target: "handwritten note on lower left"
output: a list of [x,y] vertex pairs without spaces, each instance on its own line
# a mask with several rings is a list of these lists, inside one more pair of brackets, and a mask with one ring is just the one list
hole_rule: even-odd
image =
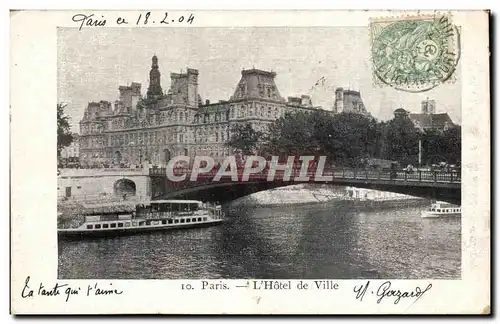
[[123,294],[123,291],[115,287],[110,282],[105,288],[101,283],[101,287],[98,283],[90,284],[83,286],[73,286],[68,283],[64,283],[46,284],[42,282],[36,282],[30,281],[31,279],[29,275],[25,281],[24,286],[21,292],[21,297],[26,298],[47,297],[64,298],[65,302],[68,302],[72,296],[84,296],[88,297],[93,296],[100,296],[119,295]]

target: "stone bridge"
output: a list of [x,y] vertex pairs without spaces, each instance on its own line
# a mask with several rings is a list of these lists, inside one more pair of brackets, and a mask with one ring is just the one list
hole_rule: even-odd
[[[83,201],[87,204],[128,200],[147,201],[151,199],[196,199],[206,201],[216,201],[220,202],[229,201],[259,191],[302,183],[311,183],[337,185],[380,190],[446,201],[457,204],[461,203],[461,178],[459,173],[453,172],[443,172],[415,171],[411,173],[400,171],[395,172],[340,168],[323,172],[323,177],[318,179],[314,174],[308,173],[309,180],[300,179],[297,173],[292,174],[289,180],[285,180],[282,173],[278,170],[273,181],[268,181],[266,171],[256,174],[252,174],[247,181],[242,181],[242,174],[238,173],[238,180],[234,181],[228,177],[223,177],[218,181],[213,181],[214,173],[208,173],[200,174],[196,181],[190,181],[188,176],[186,181],[175,182],[168,179],[165,168],[110,169],[62,169],[58,178],[58,199]],[[189,175],[190,170],[180,170],[184,172]]]
[[222,178],[218,181],[214,181],[215,173],[207,173],[199,175],[196,181],[189,181],[190,170],[181,170],[180,174],[188,174],[185,181],[172,181],[167,177],[166,168],[153,168],[148,171],[151,178],[151,199],[168,199],[175,198],[222,202],[232,200],[259,191],[285,186],[303,183],[311,183],[349,186],[393,192],[431,199],[441,200],[456,204],[461,204],[461,173],[453,172],[425,171],[414,171],[410,173],[403,171],[390,171],[341,168],[332,169],[325,172],[320,179],[311,173],[306,174],[309,179],[302,179],[296,171],[289,180],[283,178],[283,174],[278,171],[273,181],[269,181],[266,171],[256,174],[252,174],[247,181],[242,181],[242,173],[237,174],[239,180],[235,181],[228,177]]
[[88,204],[99,203],[106,201],[112,202],[118,200],[123,200],[124,197],[129,200],[149,200],[151,196],[151,183],[148,168],[135,168],[131,169],[121,168],[102,168],[100,169],[60,169],[58,179],[58,199],[73,200],[84,202]]

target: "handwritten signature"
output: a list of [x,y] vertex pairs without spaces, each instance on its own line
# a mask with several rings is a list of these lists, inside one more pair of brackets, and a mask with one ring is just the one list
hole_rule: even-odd
[[[38,290],[30,288],[30,276],[28,276],[25,281],[25,283],[21,293],[21,298],[33,298],[36,296],[43,296],[47,297],[56,296],[61,296],[65,295],[65,301],[68,302],[70,296],[79,295],[89,296],[112,295],[121,295],[124,291],[114,288],[103,289],[96,283],[93,285],[87,285],[86,289],[82,292],[82,287],[72,287],[68,284],[61,284],[56,282],[53,286],[46,287],[41,281],[38,286]],[[110,282],[110,287],[112,284]]]
[[[391,289],[392,281],[386,281],[377,288],[375,295],[378,297],[377,302],[379,304],[386,298],[392,297],[394,300],[394,304],[398,304],[402,299],[411,298],[409,299],[415,298],[414,302],[418,301],[422,296],[432,288],[432,284],[429,283],[425,289],[417,286],[414,290],[408,291],[403,291],[399,289]],[[356,295],[356,299],[362,301],[366,294],[370,285],[370,281],[367,281],[366,284],[360,285],[356,285],[353,290]],[[374,290],[370,290],[370,294],[374,294]]]

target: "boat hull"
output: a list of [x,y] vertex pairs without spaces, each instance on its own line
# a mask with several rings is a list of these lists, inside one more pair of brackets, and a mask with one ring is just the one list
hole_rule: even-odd
[[461,213],[456,212],[452,213],[436,213],[427,211],[423,211],[421,214],[421,217],[424,218],[434,218],[453,217],[457,217],[461,216]]
[[169,225],[151,226],[143,226],[119,228],[94,230],[80,229],[71,229],[73,230],[61,229],[58,230],[58,238],[63,239],[77,239],[89,237],[104,237],[125,236],[143,233],[151,232],[168,231],[180,229],[196,228],[216,226],[224,222],[223,218],[209,221],[193,223]]

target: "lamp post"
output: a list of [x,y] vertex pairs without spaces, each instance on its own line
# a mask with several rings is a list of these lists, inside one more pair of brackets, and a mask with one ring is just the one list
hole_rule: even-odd
[[421,168],[422,162],[422,140],[420,139],[419,138],[418,145],[419,150],[418,155],[418,167]]

